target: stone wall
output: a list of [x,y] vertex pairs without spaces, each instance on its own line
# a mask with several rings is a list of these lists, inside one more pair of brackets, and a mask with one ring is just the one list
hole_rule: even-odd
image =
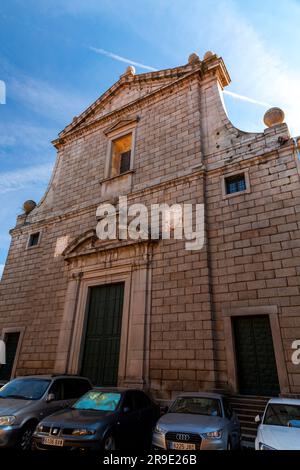
[[[140,202],[149,206],[154,203],[203,203],[205,207],[205,247],[200,251],[187,251],[182,240],[160,240],[151,247],[151,257],[146,261],[151,278],[135,291],[137,298],[142,294],[144,310],[128,312],[129,318],[145,317],[140,323],[133,321],[131,330],[125,332],[131,343],[129,358],[121,357],[120,379],[150,388],[158,398],[167,399],[179,391],[220,388],[234,390],[233,350],[228,333],[230,315],[238,309],[248,309],[249,314],[272,312],[276,354],[283,390],[290,393],[300,393],[300,372],[291,362],[291,341],[300,338],[299,293],[299,171],[295,150],[286,125],[282,123],[255,135],[237,130],[229,121],[221,100],[220,89],[229,82],[223,62],[215,56],[209,56],[206,60],[171,71],[143,74],[141,81],[131,77],[128,84],[121,80],[121,88],[113,87],[115,95],[101,107],[101,101],[93,109],[91,118],[78,119],[63,132],[55,143],[58,149],[58,159],[50,185],[40,205],[27,216],[20,216],[12,233],[12,242],[0,288],[0,330],[9,327],[26,327],[17,368],[17,374],[76,371],[81,330],[79,320],[83,314],[75,304],[75,280],[78,274],[88,277],[91,270],[101,283],[103,270],[107,270],[106,282],[121,265],[124,277],[136,269],[140,252],[118,244],[108,247],[93,243],[88,239],[80,244],[70,259],[62,254],[63,249],[83,234],[96,228],[96,208],[105,199],[102,186],[108,152],[107,129],[120,121],[135,119],[135,162],[130,177],[125,185],[115,184],[116,193],[128,194],[129,203]],[[224,175],[245,172],[249,184],[246,193],[226,197],[222,188]],[[26,250],[29,234],[41,230],[40,245]],[[145,341],[141,344],[134,332],[134,325],[144,328]],[[74,344],[69,365],[67,361],[70,343]],[[130,372],[127,378],[124,371],[128,365]],[[138,379],[133,372],[135,366],[139,374]]]

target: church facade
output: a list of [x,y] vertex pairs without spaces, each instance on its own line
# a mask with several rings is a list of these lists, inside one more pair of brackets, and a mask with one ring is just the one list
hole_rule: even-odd
[[[7,344],[7,362],[0,367],[0,381],[18,375],[52,373],[85,374],[96,384],[131,386],[147,389],[159,399],[168,399],[180,391],[218,390],[249,395],[300,395],[300,367],[297,363],[297,342],[300,338],[300,300],[299,283],[300,249],[300,190],[297,145],[291,137],[281,110],[274,108],[265,114],[266,129],[259,133],[246,133],[234,127],[223,108],[222,91],[231,81],[223,59],[212,53],[206,53],[202,61],[195,53],[191,55],[187,64],[176,68],[136,75],[133,67],[129,67],[116,83],[60,133],[53,143],[57,150],[56,164],[46,193],[38,205],[27,202],[11,233],[12,240],[0,288],[0,336]],[[97,237],[97,208],[104,203],[113,205],[118,213],[119,196],[126,196],[129,204],[204,204],[204,246],[198,250],[187,250],[183,239],[120,239],[102,240]]]

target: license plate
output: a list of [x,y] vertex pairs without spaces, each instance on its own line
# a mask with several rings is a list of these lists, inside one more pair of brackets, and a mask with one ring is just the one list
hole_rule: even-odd
[[63,447],[64,443],[64,441],[63,439],[59,439],[50,437],[44,437],[42,443],[43,441],[43,444],[52,446]]
[[175,442],[171,442],[170,445],[171,449],[180,450],[194,450],[196,449],[196,445],[195,444],[183,443]]

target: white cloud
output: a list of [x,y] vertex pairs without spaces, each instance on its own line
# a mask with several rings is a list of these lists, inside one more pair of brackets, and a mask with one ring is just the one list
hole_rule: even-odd
[[[100,48],[97,48],[90,46],[89,49],[99,54],[104,55],[115,60],[133,65],[150,71],[155,71],[158,70],[151,66],[142,64],[131,59],[126,58],[105,50]],[[271,105],[265,102],[260,101],[249,97],[244,95],[241,95],[232,91],[224,90],[224,93],[236,99],[244,101],[265,107],[270,107]]]
[[4,194],[8,192],[14,191],[35,185],[39,185],[41,184],[46,185],[49,180],[53,168],[53,164],[46,164],[42,165],[20,169],[13,171],[4,172],[0,173],[0,194]]
[[7,87],[7,102],[11,99],[23,104],[32,111],[47,118],[57,121],[62,121],[71,120],[73,116],[83,110],[90,103],[90,98],[85,98],[79,93],[73,92],[66,88],[62,88],[58,86],[54,86],[43,80],[32,77],[25,74],[11,63],[3,57],[0,57],[3,70],[2,74],[6,82]]
[[212,24],[211,34],[215,34],[215,40],[226,53],[224,58],[232,74],[234,87],[238,94],[248,96],[251,92],[251,96],[255,96],[255,100],[281,107],[286,115],[286,121],[290,127],[292,133],[300,133],[299,106],[300,101],[299,66],[296,61],[291,68],[285,61],[285,57],[279,54],[272,44],[265,39],[263,30],[258,32],[250,22],[248,17],[243,15],[234,2],[227,0],[220,3],[215,14],[222,19],[222,28],[217,22]]
[[98,54],[106,56],[112,59],[132,65],[147,70],[151,71],[155,71],[158,70],[154,68],[154,67],[143,64],[132,60],[121,56],[111,52],[105,50],[101,48],[96,48],[90,45],[89,49],[94,52]]
[[3,273],[4,268],[4,264],[0,264],[0,281]]
[[266,107],[271,107],[271,105],[265,102],[260,101],[234,92],[226,90],[224,90],[223,93],[227,95],[232,97],[232,98],[244,101],[261,106]]
[[57,132],[54,128],[50,128],[19,122],[0,122],[0,149],[3,148],[14,147],[18,146],[23,149],[28,147],[32,151],[49,151],[49,144],[51,139],[55,136]]
[[8,100],[10,92],[14,99],[24,104],[36,113],[56,120],[69,120],[76,114],[87,106],[88,101],[65,89],[58,89],[43,81],[23,75],[22,78],[19,74],[17,78],[12,77],[8,83]]

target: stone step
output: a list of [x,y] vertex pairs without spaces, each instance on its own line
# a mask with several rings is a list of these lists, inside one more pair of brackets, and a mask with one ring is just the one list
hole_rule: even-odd
[[247,435],[247,436],[251,436],[251,438],[252,438],[256,439],[255,438],[257,434],[257,429],[253,429],[249,427],[242,427],[242,438]]
[[263,414],[264,410],[264,408],[260,410],[258,408],[254,410],[255,409],[250,410],[248,409],[244,409],[242,408],[238,409],[234,407],[233,410],[234,408],[235,413],[239,416],[249,416],[254,418],[257,414]]
[[260,407],[265,407],[268,402],[267,401],[265,402],[246,402],[230,400],[230,404],[231,402],[232,406],[243,407],[257,407],[262,408]]
[[236,413],[239,419],[241,426],[242,439],[242,443],[243,447],[254,448],[254,444],[257,433],[257,423],[255,423],[255,415],[262,415],[268,402],[270,398],[269,397],[253,396],[245,396],[237,395],[229,398],[232,407]]
[[246,430],[250,430],[256,433],[257,433],[257,424],[255,423],[244,422],[240,422],[242,431]]
[[245,414],[251,414],[263,413],[265,409],[265,405],[264,407],[254,406],[241,405],[237,406],[231,403],[231,406],[237,414],[241,414],[245,412]]
[[255,416],[257,415],[249,414],[237,414],[238,418],[240,422],[245,422],[249,423],[247,422],[255,423]]

